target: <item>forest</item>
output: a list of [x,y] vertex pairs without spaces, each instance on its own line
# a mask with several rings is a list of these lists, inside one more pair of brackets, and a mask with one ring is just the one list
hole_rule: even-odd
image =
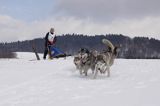
[[[101,41],[104,37],[105,38],[111,41],[114,45],[119,47],[118,56],[118,58],[135,59],[159,59],[160,57],[160,40],[157,40],[153,38],[143,37],[137,37],[131,38],[127,36],[125,36],[121,34],[114,34],[98,35],[92,36],[80,34],[66,34],[62,35],[57,35],[57,41],[55,46],[63,51],[67,54],[73,55],[77,53],[80,48],[86,48],[90,50],[97,50],[100,52],[108,48],[104,46]],[[44,51],[44,38],[35,38],[37,39],[21,41],[6,43],[4,42],[0,43],[0,58],[10,57],[14,57],[17,55],[13,52],[33,52],[32,46],[34,45],[36,47],[36,51],[39,53],[43,53]]]

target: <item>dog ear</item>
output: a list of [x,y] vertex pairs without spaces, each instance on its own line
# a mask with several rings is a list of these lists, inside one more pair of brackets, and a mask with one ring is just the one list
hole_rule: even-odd
[[97,53],[99,52],[95,50],[93,51],[92,52],[93,56],[96,57],[97,57],[99,53]]

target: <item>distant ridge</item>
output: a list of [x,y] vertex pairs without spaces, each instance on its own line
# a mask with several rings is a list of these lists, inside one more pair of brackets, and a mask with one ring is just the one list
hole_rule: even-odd
[[[70,54],[74,55],[79,49],[83,47],[93,50],[103,51],[105,48],[101,41],[104,37],[105,38],[111,41],[114,45],[118,45],[121,46],[118,56],[118,58],[122,58],[141,59],[160,59],[160,40],[157,40],[153,38],[143,37],[137,37],[131,38],[127,36],[125,36],[121,34],[112,34],[100,35],[90,36],[79,34],[64,34],[66,35],[61,35],[57,36],[57,39],[56,46],[65,52],[69,54]],[[43,53],[44,47],[44,39],[42,38],[35,38],[37,39],[30,40],[13,42],[9,43],[0,43],[0,52],[2,52],[2,50],[8,50],[14,52],[33,52],[32,47],[32,43],[30,42],[34,42],[36,47],[36,49],[39,53]]]

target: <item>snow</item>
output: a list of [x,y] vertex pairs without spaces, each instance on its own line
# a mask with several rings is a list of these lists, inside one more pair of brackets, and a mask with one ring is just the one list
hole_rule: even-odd
[[[142,59],[138,60],[126,59],[116,59],[114,64],[111,68],[111,75],[108,79],[107,75],[98,75],[97,79],[93,79],[90,71],[89,76],[80,76],[73,63],[73,57],[67,57],[65,60],[64,58],[51,60],[44,60],[36,61],[34,53],[18,53],[18,59],[0,59],[0,106],[160,106],[160,100],[159,102],[160,94],[160,64],[160,60],[148,60]],[[41,59],[43,54],[40,54]]]

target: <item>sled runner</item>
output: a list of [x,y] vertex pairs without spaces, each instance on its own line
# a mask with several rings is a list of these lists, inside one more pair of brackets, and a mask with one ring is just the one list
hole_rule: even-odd
[[49,48],[49,54],[51,60],[53,58],[66,57],[66,54],[58,48],[53,46],[49,46],[48,50]]

